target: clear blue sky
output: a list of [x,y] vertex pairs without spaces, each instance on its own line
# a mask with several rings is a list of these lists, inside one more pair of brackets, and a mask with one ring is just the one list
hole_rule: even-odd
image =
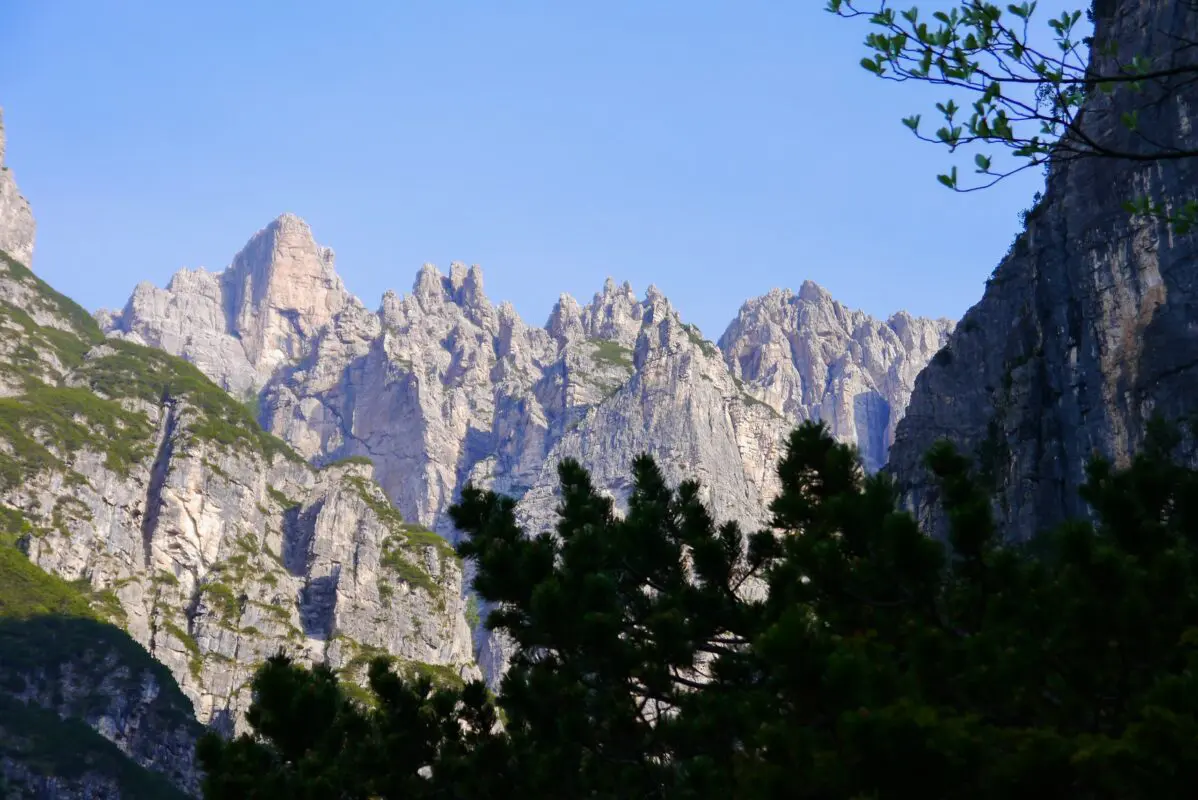
[[882,83],[859,68],[866,26],[827,15],[820,0],[709,2],[482,2],[147,0],[4,0],[0,5],[0,95],[9,134],[9,162],[40,223],[34,268],[46,279],[90,308],[121,306],[138,280],[164,284],[180,266],[223,268],[249,236],[285,210],[307,218],[321,243],[333,247],[346,285],[373,308],[386,288],[409,291],[420,264],[480,263],[491,298],[512,300],[525,319],[541,325],[562,290],[588,300],[609,274],[640,291],[654,282],[712,339],[719,335],[745,298],[813,278],[849,305],[883,316],[897,310],[957,318],[980,297],[985,279],[1006,250],[1039,176],[973,195],[954,195],[934,181],[949,156],[912,138],[898,119],[937,100],[923,88]]

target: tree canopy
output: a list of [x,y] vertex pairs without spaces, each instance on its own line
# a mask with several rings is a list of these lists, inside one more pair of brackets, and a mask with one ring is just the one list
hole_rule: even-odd
[[713,519],[693,481],[670,488],[651,458],[637,459],[627,513],[619,516],[576,461],[562,462],[560,518],[555,531],[529,535],[516,524],[513,499],[469,487],[450,514],[465,536],[459,550],[477,562],[476,592],[495,607],[485,624],[513,639],[516,652],[495,698],[478,681],[457,689],[401,679],[381,658],[370,667],[371,703],[353,701],[327,667],[305,669],[278,655],[256,675],[248,732],[228,742],[212,734],[200,746],[207,798],[728,798],[1007,798],[1030,792],[1076,798],[1189,797],[1198,778],[1198,474],[1176,461],[1177,436],[1156,427],[1144,451],[1124,470],[1100,460],[1091,463],[1084,494],[1096,514],[1026,542],[1005,542],[965,458],[943,443],[928,455],[952,529],[945,544],[923,535],[886,474],[865,475],[854,448],[835,442],[822,424],[806,423],[792,434],[778,469],[783,491],[771,504],[772,526],[750,535]]

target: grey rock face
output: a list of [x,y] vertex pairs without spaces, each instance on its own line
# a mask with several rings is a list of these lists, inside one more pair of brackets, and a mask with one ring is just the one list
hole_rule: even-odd
[[[1123,464],[1143,441],[1146,421],[1154,411],[1175,418],[1192,413],[1198,392],[1198,252],[1193,235],[1176,235],[1160,222],[1129,218],[1121,203],[1141,195],[1178,204],[1194,197],[1198,168],[1195,158],[1151,164],[1090,159],[1059,165],[1050,175],[1044,200],[1029,214],[1026,228],[995,271],[980,302],[967,312],[946,347],[918,377],[905,419],[899,424],[889,466],[900,479],[909,504],[936,533],[944,533],[935,493],[920,459],[937,438],[946,437],[978,457],[982,473],[995,489],[996,506],[1015,536],[1024,538],[1059,521],[1088,513],[1077,493],[1086,460],[1096,452]],[[1123,64],[1135,54],[1173,54],[1169,66],[1192,62],[1195,53],[1176,50],[1179,39],[1198,37],[1198,16],[1183,3],[1159,1],[1097,4],[1096,42],[1113,37]],[[1198,143],[1192,120],[1198,92],[1193,85],[1176,85],[1140,110],[1140,126],[1147,138],[1192,150]],[[1146,144],[1120,128],[1119,114],[1128,109],[1126,94],[1088,106],[1084,122],[1092,138],[1135,152]]]
[[441,537],[403,521],[371,478],[369,466],[353,462],[314,469],[278,440],[262,432],[240,404],[181,359],[133,343],[105,339],[88,315],[12,261],[0,266],[0,374],[16,376],[0,430],[0,506],[28,524],[21,543],[30,560],[50,573],[87,584],[115,623],[169,669],[200,720],[226,731],[239,730],[250,700],[249,681],[260,662],[281,648],[307,663],[323,662],[359,680],[371,655],[390,654],[409,669],[433,668],[450,680],[476,676],[462,590],[462,568]]
[[844,307],[814,282],[805,281],[796,295],[783,289],[746,302],[719,341],[730,369],[748,393],[793,421],[823,419],[838,439],[858,445],[867,469],[875,472],[885,463],[898,420],[902,418],[917,374],[944,344],[953,326],[950,321],[915,318],[902,311],[883,322]]
[[7,253],[22,263],[31,265],[35,236],[35,224],[29,203],[20,193],[12,173],[5,164],[6,136],[3,124],[2,109],[0,109],[0,250]]
[[[37,616],[26,619],[5,618],[0,624],[5,657],[0,664],[0,763],[0,770],[11,783],[26,787],[42,785],[50,774],[70,787],[80,784],[94,791],[97,786],[114,784],[128,796],[148,796],[141,788],[151,789],[150,796],[183,797],[179,790],[197,796],[200,777],[195,759],[196,740],[203,730],[169,672],[117,627],[93,620],[75,617]],[[38,796],[72,796],[61,785]],[[36,765],[36,775],[22,769],[24,764]]]
[[333,252],[316,244],[306,223],[294,215],[284,214],[253,236],[226,271],[216,275],[201,269],[179,271],[164,291],[148,283],[139,284],[122,312],[103,311],[99,318],[106,328],[128,339],[186,357],[233,394],[242,397],[256,394],[280,365],[304,357],[306,345],[350,300],[333,267]]
[[[527,326],[508,303],[494,306],[485,295],[481,270],[455,263],[445,276],[430,264],[422,267],[408,296],[388,292],[375,313],[345,294],[336,278],[321,277],[321,302],[296,298],[294,309],[243,302],[237,317],[242,330],[258,330],[258,317],[302,319],[287,347],[273,348],[276,367],[262,390],[261,407],[264,424],[314,462],[354,455],[369,457],[388,495],[407,517],[449,533],[444,511],[467,480],[519,497],[537,487],[527,503],[551,503],[528,518],[549,525],[553,505],[546,497],[561,456],[591,453],[597,470],[618,484],[639,447],[659,452],[670,466],[709,481],[713,503],[745,522],[760,522],[777,448],[757,441],[811,416],[827,418],[837,436],[860,443],[869,467],[881,466],[916,372],[941,345],[951,324],[896,315],[884,323],[844,308],[813,283],[805,283],[798,296],[780,290],[747,303],[721,340],[724,353],[684,324],[654,286],[639,300],[629,285],[608,281],[586,307],[564,294],[543,329]],[[253,387],[265,372],[250,380],[231,318],[217,313],[228,301],[224,286],[243,283],[238,265],[252,260],[253,242],[224,274],[180,272],[165,291],[140,285],[123,313],[99,318],[112,335],[136,338],[190,359],[221,385]],[[701,373],[706,395],[692,398],[683,388]],[[703,368],[673,371],[684,354]],[[630,398],[639,391],[646,406],[633,414]],[[772,419],[767,434],[746,420]],[[323,252],[314,242],[304,252]]]
[[644,452],[654,456],[671,482],[698,479],[716,516],[754,528],[767,522],[764,502],[777,491],[774,468],[791,421],[739,390],[714,343],[702,339],[695,327],[684,325],[666,300],[652,289],[635,318],[638,326],[630,378],[600,403],[595,404],[554,444],[535,482],[518,507],[523,524],[531,531],[551,530],[556,521],[557,464],[564,458],[574,458],[589,469],[595,484],[611,492],[620,509],[627,496],[632,458]]
[[159,410],[155,422],[162,436],[157,449],[166,459],[136,465],[124,479],[109,473],[100,459],[84,452],[72,465],[87,481],[62,512],[61,477],[48,473],[4,499],[37,520],[36,508],[60,508],[61,526],[34,537],[27,547],[31,561],[69,580],[86,578],[96,590],[111,592],[121,604],[123,627],[171,670],[201,720],[233,731],[250,702],[248,683],[258,665],[281,647],[307,661],[347,669],[362,654],[389,653],[405,661],[446,665],[467,678],[474,674],[461,594],[461,569],[443,541],[426,544],[387,516],[391,508],[360,466],[335,467],[318,473],[280,457],[274,463],[198,442],[185,431],[192,411],[183,401]]
[[[642,452],[653,453],[671,479],[699,478],[717,515],[754,529],[765,522],[781,445],[792,424],[813,415],[828,418],[839,436],[861,442],[872,467],[880,464],[916,372],[941,343],[949,323],[915,320],[902,313],[883,324],[842,307],[811,283],[796,297],[781,291],[748,303],[724,337],[725,353],[682,320],[655,286],[639,299],[629,285],[609,280],[586,306],[563,294],[542,329],[524,324],[510,304],[493,305],[485,294],[481,270],[454,262],[446,276],[429,264],[420,269],[409,295],[386,292],[377,311],[369,311],[327,274],[307,286],[325,299],[293,298],[290,312],[280,298],[271,307],[244,293],[234,316],[217,313],[229,305],[227,285],[242,285],[250,245],[221,276],[181,272],[164,291],[141,285],[121,315],[99,317],[112,336],[136,338],[185,357],[227,388],[263,386],[258,405],[263,424],[315,464],[356,455],[370,460],[381,486],[404,516],[454,538],[446,511],[467,481],[519,498],[520,519],[532,531],[554,527],[558,464],[563,457],[576,457],[620,504],[627,497],[631,461]],[[253,360],[232,331],[273,330],[273,357],[248,365]],[[502,644],[480,634],[478,657],[488,677],[496,678],[506,660]],[[261,318],[303,320],[289,328],[263,324]],[[304,253],[323,252],[314,244],[304,244]]]

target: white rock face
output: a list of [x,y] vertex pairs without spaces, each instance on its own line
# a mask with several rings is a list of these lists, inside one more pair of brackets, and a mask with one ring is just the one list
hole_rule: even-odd
[[5,163],[6,137],[3,122],[2,109],[0,109],[0,250],[26,266],[31,266],[35,236],[35,222],[28,202],[20,193],[12,174]]
[[[403,521],[372,478],[369,464],[345,463],[316,470],[280,441],[258,429],[241,405],[186,362],[144,346],[106,339],[85,313],[9,262],[0,263],[0,373],[24,375],[4,413],[0,436],[0,506],[25,520],[22,548],[36,565],[68,580],[84,580],[116,622],[170,670],[202,721],[226,730],[239,729],[251,696],[247,685],[259,663],[282,648],[306,663],[326,663],[358,680],[371,655],[390,654],[411,669],[434,669],[441,677],[476,678],[459,561],[441,537]],[[191,272],[176,285],[211,289],[211,279]],[[204,308],[197,295],[181,295],[164,307]]]
[[798,294],[779,289],[745,303],[720,340],[729,368],[750,394],[793,421],[823,419],[838,439],[858,445],[867,469],[875,471],[884,466],[897,424],[904,414],[917,375],[947,340],[953,328],[952,321],[915,318],[901,311],[883,322],[844,307],[814,282],[804,281]]
[[227,390],[240,397],[256,394],[280,366],[303,358],[306,344],[351,301],[334,269],[332,251],[316,244],[306,223],[294,215],[284,214],[253,236],[226,271],[216,275],[203,269],[178,271],[165,291],[147,283],[139,284],[122,312],[102,311],[98,318],[107,329],[121,332],[126,339],[159,348],[192,361]]
[[[315,464],[354,455],[369,458],[380,484],[404,516],[454,538],[446,511],[468,481],[521,499],[519,515],[531,531],[553,527],[559,461],[567,456],[579,459],[620,504],[627,498],[631,461],[642,452],[653,453],[670,479],[698,478],[717,516],[754,528],[763,524],[777,483],[774,471],[786,433],[799,419],[826,417],[839,437],[861,443],[870,468],[881,465],[916,372],[939,347],[950,324],[897,315],[884,324],[843,308],[813,284],[805,284],[798,297],[779,291],[747,303],[722,340],[724,351],[682,321],[663,295],[651,285],[643,298],[610,279],[586,306],[564,294],[540,329],[523,322],[510,304],[491,304],[479,268],[452,263],[448,276],[425,264],[408,295],[386,292],[376,312],[346,294],[328,256],[300,221],[285,216],[257,235],[223,274],[181,271],[164,291],[140,285],[123,312],[99,317],[110,335],[137,339],[186,357],[231,392],[260,390],[259,407],[263,424]],[[481,635],[476,655],[493,679],[506,659],[501,646]]]

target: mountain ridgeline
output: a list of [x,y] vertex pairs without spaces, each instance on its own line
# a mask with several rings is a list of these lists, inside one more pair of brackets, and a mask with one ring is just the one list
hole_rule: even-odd
[[781,289],[747,302],[716,345],[683,319],[655,286],[639,298],[628,285],[609,280],[586,306],[563,294],[543,327],[529,326],[507,302],[495,305],[486,297],[480,268],[454,263],[446,275],[425,264],[407,296],[388,291],[374,311],[348,293],[334,269],[332,251],[317,244],[304,221],[287,213],[256,234],[223,272],[181,269],[164,289],[143,282],[122,310],[97,314],[108,336],[161,349],[188,360],[235,396],[256,402],[263,425],[315,464],[357,455],[369,458],[380,481],[405,517],[446,532],[445,509],[467,480],[523,498],[531,519],[552,513],[552,503],[537,502],[562,454],[591,453],[583,461],[597,473],[621,474],[639,447],[653,450],[673,472],[700,477],[721,514],[745,520],[759,518],[780,436],[798,421],[822,417],[839,438],[858,444],[869,468],[881,468],[918,371],[944,343],[953,324],[897,314],[884,322],[847,309],[810,281],[796,294]]
[[[468,482],[519,498],[520,521],[531,530],[552,529],[558,500],[556,466],[564,457],[576,457],[620,504],[628,494],[627,467],[641,451],[657,457],[671,480],[696,477],[717,514],[755,528],[766,521],[766,505],[777,490],[775,468],[785,434],[801,419],[824,418],[837,436],[861,446],[867,465],[880,468],[919,368],[941,347],[952,324],[898,314],[883,323],[845,308],[812,283],[749,301],[716,345],[687,323],[653,285],[641,296],[610,279],[586,306],[563,294],[542,328],[525,324],[510,303],[493,304],[485,295],[481,270],[455,263],[446,275],[425,264],[407,296],[388,291],[374,312],[347,292],[334,269],[332,251],[316,243],[307,224],[287,213],[256,234],[225,271],[181,270],[163,290],[143,282],[122,310],[97,315],[111,338],[153,346],[187,359],[234,395],[248,399],[264,426],[315,465],[347,458],[368,459],[375,477],[403,516],[453,538],[446,510]],[[493,686],[507,663],[503,646],[478,629],[476,655]]]
[[[0,702],[0,778],[14,791],[50,797],[160,797],[199,790],[193,750],[202,723],[229,733],[243,728],[253,670],[280,649],[362,681],[365,664],[380,652],[396,656],[399,668],[451,684],[480,674],[472,656],[461,563],[445,539],[401,517],[359,459],[313,467],[284,442],[261,429],[252,410],[184,359],[135,343],[106,337],[91,315],[37,278],[24,264],[6,252],[0,256]],[[0,238],[18,253],[32,252],[33,227],[8,170],[0,172]]]
[[[898,314],[883,323],[846,309],[812,283],[749,301],[716,345],[687,323],[654,286],[642,297],[610,280],[586,306],[563,294],[543,328],[524,324],[509,303],[491,304],[478,267],[421,268],[410,295],[388,292],[373,312],[345,290],[330,250],[316,244],[307,223],[287,213],[255,235],[224,271],[181,270],[164,290],[142,283],[122,311],[89,314],[30,272],[35,229],[31,212],[6,168],[0,179],[0,498],[4,594],[0,599],[0,636],[27,655],[3,662],[5,721],[0,727],[0,773],[11,786],[56,797],[155,797],[198,790],[193,744],[204,724],[227,734],[243,730],[254,669],[279,649],[308,664],[328,664],[353,686],[375,655],[392,655],[401,670],[449,685],[484,675],[495,686],[508,661],[507,645],[483,630],[446,511],[468,482],[518,497],[521,522],[533,530],[550,529],[556,517],[558,461],[577,457],[619,506],[627,499],[627,467],[640,452],[653,452],[672,481],[698,476],[716,513],[755,527],[778,485],[775,468],[786,433],[803,418],[823,417],[839,437],[859,444],[870,468],[881,466],[917,372],[945,340],[952,324]],[[90,756],[68,769],[64,742],[78,743]]]

